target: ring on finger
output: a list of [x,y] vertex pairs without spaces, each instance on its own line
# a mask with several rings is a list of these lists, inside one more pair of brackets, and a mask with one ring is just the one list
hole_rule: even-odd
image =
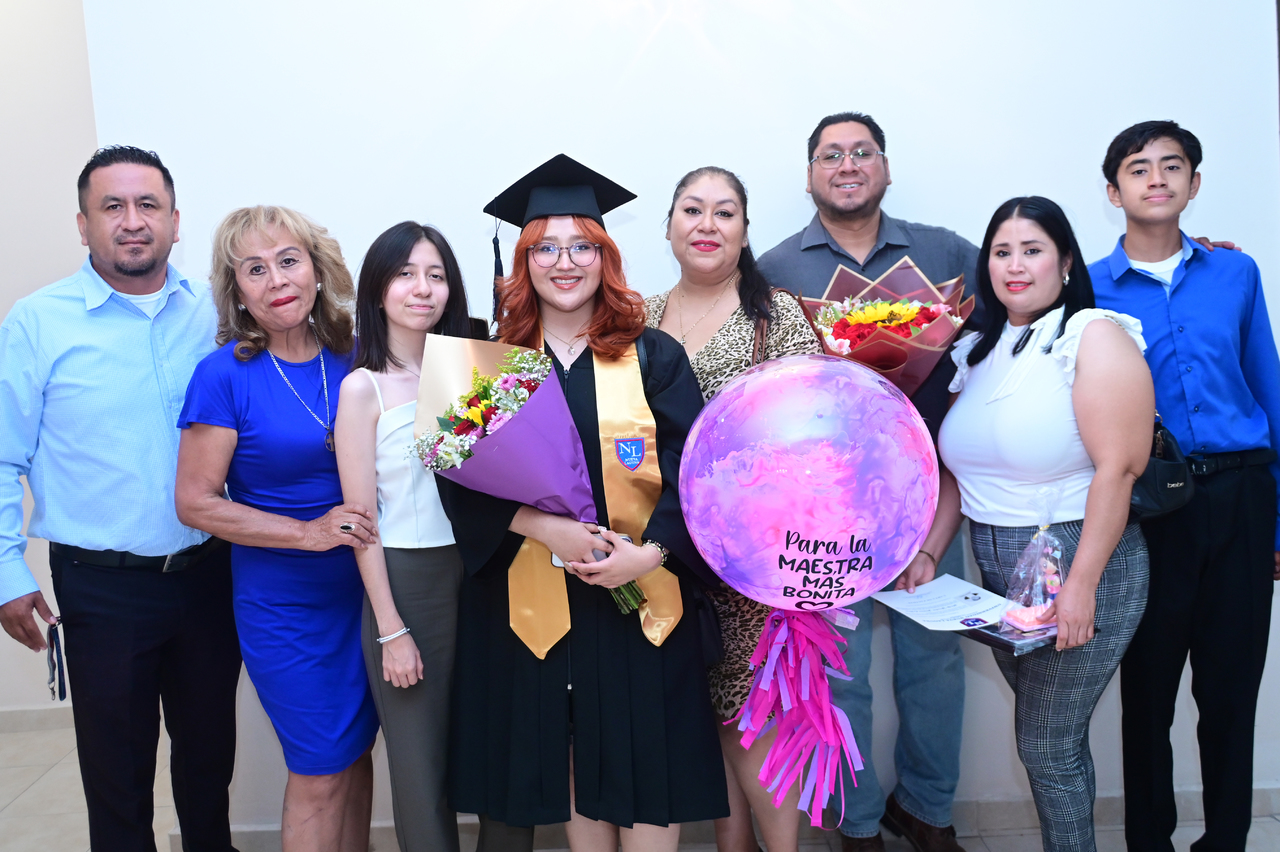
[[339,530],[344,533],[351,533],[355,531],[355,525],[348,522],[340,524]]

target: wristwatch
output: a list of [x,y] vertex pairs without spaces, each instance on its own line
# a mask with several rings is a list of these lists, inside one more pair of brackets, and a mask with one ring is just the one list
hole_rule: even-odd
[[661,555],[661,560],[658,567],[665,567],[669,553],[668,549],[658,542],[650,539],[643,540],[643,546],[653,547],[658,550]]

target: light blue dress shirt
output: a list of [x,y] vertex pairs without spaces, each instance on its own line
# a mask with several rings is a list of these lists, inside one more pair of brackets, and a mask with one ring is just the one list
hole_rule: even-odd
[[18,300],[0,326],[0,604],[39,589],[25,562],[21,476],[26,476],[35,500],[29,535],[88,549],[128,551],[145,556],[167,555],[204,541],[208,535],[179,523],[173,504],[179,431],[176,425],[191,375],[199,361],[215,348],[216,314],[207,283],[189,281],[168,265],[162,307],[153,319],[110,287],[87,260],[77,273]]
[[[1097,305],[1139,318],[1147,347],[1145,355],[1154,380],[1157,410],[1185,453],[1201,454],[1226,453],[1268,448],[1280,450],[1280,361],[1269,320],[1257,264],[1247,254],[1221,249],[1211,252],[1183,235],[1182,257],[1174,272],[1167,292],[1163,280],[1131,266],[1121,237],[1111,255],[1088,265]],[[1270,465],[1280,491],[1280,463]],[[1280,551],[1280,527],[1276,528],[1276,549]]]

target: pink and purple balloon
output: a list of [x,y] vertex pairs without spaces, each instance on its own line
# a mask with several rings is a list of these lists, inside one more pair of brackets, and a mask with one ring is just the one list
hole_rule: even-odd
[[824,355],[799,355],[770,361],[744,372],[709,401],[694,424],[684,448],[679,482],[681,502],[688,529],[701,555],[724,582],[747,597],[780,609],[808,611],[845,607],[887,586],[907,565],[921,547],[936,512],[939,470],[933,443],[921,417],[903,393],[874,372],[848,360]]

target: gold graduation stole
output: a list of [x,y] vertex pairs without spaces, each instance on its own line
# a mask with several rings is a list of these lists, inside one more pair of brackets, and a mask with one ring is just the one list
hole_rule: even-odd
[[[608,528],[631,537],[638,545],[663,488],[657,453],[656,423],[647,403],[634,342],[617,360],[603,359],[593,353],[605,500],[609,508]],[[546,654],[571,629],[565,570],[551,564],[551,553],[543,543],[527,537],[508,569],[510,627],[539,659],[545,659]],[[643,632],[651,643],[659,647],[678,623],[683,613],[678,578],[661,566],[636,580],[647,600],[637,609]]]

